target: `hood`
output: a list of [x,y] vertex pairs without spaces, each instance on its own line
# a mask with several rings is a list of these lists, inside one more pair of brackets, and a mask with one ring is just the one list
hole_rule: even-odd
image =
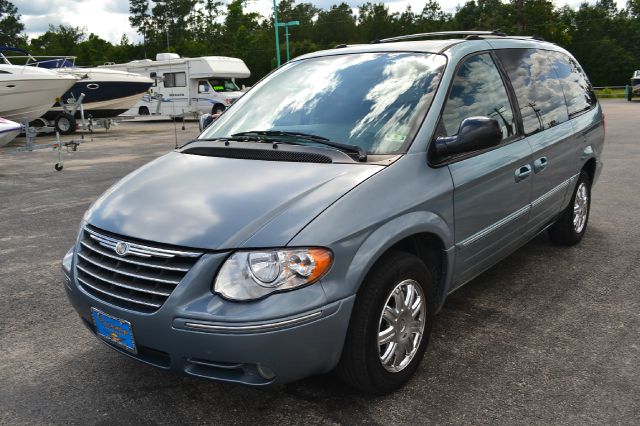
[[316,216],[352,188],[384,167],[365,164],[327,164],[282,162],[211,157],[172,152],[142,167],[124,178],[99,198],[87,213],[86,220],[96,227],[118,234],[150,241],[188,247],[216,250],[249,247],[246,242],[259,243],[261,247],[283,246]]

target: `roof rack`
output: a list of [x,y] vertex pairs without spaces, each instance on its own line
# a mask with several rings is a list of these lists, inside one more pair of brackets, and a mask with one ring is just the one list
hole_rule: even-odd
[[506,37],[507,34],[498,30],[492,31],[444,31],[438,32],[420,33],[381,39],[372,40],[370,44],[384,43],[391,42],[421,38],[436,37],[463,36],[467,36],[467,38],[481,36],[491,36]]

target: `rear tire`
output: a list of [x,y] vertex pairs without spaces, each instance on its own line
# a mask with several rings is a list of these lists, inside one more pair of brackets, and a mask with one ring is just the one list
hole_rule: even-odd
[[139,109],[138,114],[141,115],[150,115],[150,113],[148,107],[144,106],[140,106]]
[[402,252],[390,252],[380,259],[369,273],[357,296],[340,362],[337,371],[342,380],[354,387],[367,393],[382,394],[388,393],[404,385],[412,376],[418,368],[426,350],[436,308],[436,287],[429,270],[421,260],[414,255]]
[[569,246],[574,245],[580,242],[587,228],[590,209],[591,193],[591,180],[588,174],[583,170],[579,176],[570,203],[557,220],[548,230],[551,240],[556,244]]
[[76,129],[76,121],[75,117],[70,114],[63,112],[56,117],[54,123],[54,127],[57,132],[62,135],[67,135],[75,133]]
[[211,114],[213,115],[222,113],[225,109],[224,105],[220,104],[215,104],[212,108]]

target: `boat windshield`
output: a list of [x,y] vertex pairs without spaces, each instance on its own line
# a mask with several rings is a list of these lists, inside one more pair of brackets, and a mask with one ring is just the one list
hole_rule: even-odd
[[[202,134],[201,139],[221,138],[248,131],[281,131],[305,133],[323,137],[339,143],[354,145],[364,148],[369,154],[395,154],[403,151],[419,124],[418,120],[429,108],[446,62],[445,57],[437,54],[406,52],[384,52],[325,56],[295,61],[285,65],[257,85],[240,99]],[[307,143],[303,139],[295,143]]]
[[239,87],[235,83],[232,79],[209,79],[208,81],[215,92],[229,92],[240,91]]

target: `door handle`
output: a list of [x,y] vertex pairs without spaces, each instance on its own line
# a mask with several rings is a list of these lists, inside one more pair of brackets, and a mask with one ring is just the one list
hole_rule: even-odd
[[546,167],[548,163],[548,159],[546,157],[542,157],[534,161],[534,173],[538,173],[542,171]]
[[527,164],[527,165],[522,166],[515,171],[515,182],[519,182],[527,178],[528,178],[532,171],[532,170],[531,166]]

